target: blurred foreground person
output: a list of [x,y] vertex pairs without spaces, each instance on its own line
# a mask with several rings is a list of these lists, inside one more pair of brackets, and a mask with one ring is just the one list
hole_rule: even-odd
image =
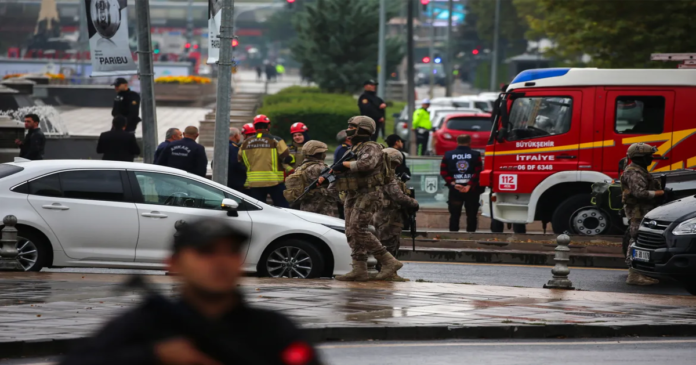
[[173,254],[167,261],[170,270],[180,275],[182,284],[179,288],[181,297],[173,303],[151,296],[144,303],[114,319],[92,338],[83,342],[81,347],[69,354],[60,364],[67,365],[89,364],[118,365],[163,364],[167,365],[282,364],[293,365],[320,364],[314,347],[303,338],[303,333],[283,315],[249,306],[237,288],[242,272],[247,236],[235,230],[221,220],[208,219],[183,225],[174,237]]

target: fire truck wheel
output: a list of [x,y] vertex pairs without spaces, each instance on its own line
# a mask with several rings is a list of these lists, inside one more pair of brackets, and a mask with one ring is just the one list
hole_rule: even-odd
[[504,232],[505,225],[503,222],[493,219],[490,224],[490,228],[493,233],[500,233]]
[[590,194],[582,194],[569,197],[557,207],[553,215],[552,222],[554,233],[559,234],[563,233],[567,231],[571,233],[585,235],[596,235],[607,234],[610,232],[612,224],[609,214],[600,208],[592,204]]

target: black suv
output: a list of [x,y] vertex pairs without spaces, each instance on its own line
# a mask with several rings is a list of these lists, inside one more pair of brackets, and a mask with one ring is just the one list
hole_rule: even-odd
[[681,282],[692,295],[696,295],[696,196],[689,196],[658,207],[648,212],[642,221],[636,242],[630,246],[630,252],[632,259],[632,267],[646,276],[668,278]]

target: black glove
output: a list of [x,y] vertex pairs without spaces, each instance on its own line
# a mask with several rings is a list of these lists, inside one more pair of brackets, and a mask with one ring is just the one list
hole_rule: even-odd
[[419,205],[417,202],[415,208],[412,208],[413,212],[415,212],[419,211],[420,206]]

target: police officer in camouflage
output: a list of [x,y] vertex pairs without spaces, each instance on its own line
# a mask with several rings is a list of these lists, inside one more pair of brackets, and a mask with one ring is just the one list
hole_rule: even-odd
[[[652,155],[657,152],[656,147],[643,143],[635,143],[628,148],[627,157],[632,161],[626,168],[621,178],[622,200],[624,204],[624,211],[629,221],[629,235],[631,240],[635,242],[642,219],[648,212],[658,206],[662,197],[665,193],[659,181],[650,174],[647,169],[652,163],[653,159]],[[630,250],[626,254],[629,265],[629,274],[625,283],[632,285],[656,285],[659,281],[653,278],[647,277],[633,270],[630,266],[631,257]]]
[[351,139],[351,150],[356,156],[354,160],[344,162],[342,167],[335,170],[341,177],[332,185],[336,190],[345,192],[344,210],[346,226],[346,235],[352,251],[353,267],[352,271],[345,275],[335,278],[341,281],[368,281],[367,262],[368,254],[372,254],[380,264],[382,269],[375,279],[380,280],[389,279],[404,265],[394,258],[380,242],[376,236],[368,230],[368,226],[372,223],[374,215],[382,208],[383,200],[383,187],[394,177],[386,154],[384,154],[380,145],[370,139],[376,128],[375,122],[372,118],[364,116],[357,116],[349,120],[347,134]]
[[321,173],[327,166],[324,162],[328,148],[326,144],[319,141],[313,140],[305,143],[302,147],[303,161],[285,181],[286,189],[283,193],[286,199],[294,206],[301,210],[335,217],[338,215],[336,211],[338,196],[323,185],[312,190],[299,201],[295,201],[304,191],[309,184],[319,178]]
[[[403,213],[404,209],[418,210],[419,205],[417,201],[407,195],[407,185],[394,175],[390,181],[383,187],[384,203],[382,208],[375,214],[374,222],[379,240],[393,256],[397,255],[400,244],[400,238],[403,228]],[[393,171],[403,163],[403,155],[399,150],[392,148],[387,148],[383,150],[389,158],[390,163],[390,167]]]

